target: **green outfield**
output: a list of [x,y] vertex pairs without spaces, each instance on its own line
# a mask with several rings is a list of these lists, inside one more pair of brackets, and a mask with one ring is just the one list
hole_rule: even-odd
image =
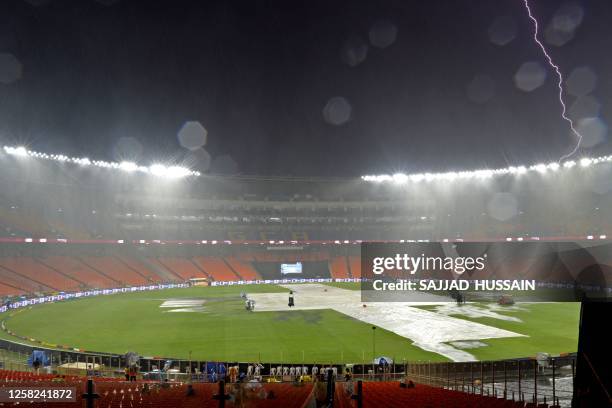
[[521,322],[507,321],[485,317],[471,318],[459,315],[454,315],[457,317],[523,334],[528,337],[523,337],[496,339],[488,339],[480,340],[488,346],[469,350],[480,360],[491,360],[511,358],[517,357],[517,353],[526,356],[533,356],[540,352],[546,352],[553,355],[577,351],[579,325],[580,303],[574,302],[565,302],[563,303],[540,303],[520,304],[520,310],[510,309],[502,314],[518,318]]
[[[241,291],[254,292],[289,292],[285,288],[269,285],[236,287],[202,287],[106,296],[42,305],[14,312],[7,320],[6,326],[17,334],[52,343],[76,347],[91,351],[122,353],[132,350],[146,356],[164,356],[187,359],[191,350],[193,359],[237,361],[330,362],[369,362],[372,357],[372,332],[369,325],[332,310],[269,312],[247,312],[239,295]],[[378,330],[376,334],[376,353],[400,359],[442,361],[447,360],[436,354],[424,351],[412,345],[410,340],[384,330]],[[206,298],[205,310],[201,312],[172,313],[159,307],[168,298]]]
[[[286,288],[270,285],[250,285],[227,287],[198,287],[105,296],[41,305],[12,312],[3,316],[7,328],[18,335],[49,343],[74,347],[90,351],[121,353],[136,351],[142,355],[181,358],[200,360],[295,362],[349,362],[358,363],[371,361],[373,350],[371,325],[333,310],[298,310],[259,312],[247,312],[239,292],[257,293],[288,292]],[[579,303],[543,303],[526,305],[518,310],[510,310],[500,312],[520,318],[521,322],[512,322],[486,317],[468,317],[458,314],[452,316],[527,335],[527,337],[479,340],[487,345],[468,351],[479,359],[497,359],[530,356],[542,351],[552,353],[576,351],[578,327]],[[446,361],[444,357],[412,345],[412,341],[389,331],[376,330],[376,355],[385,355],[399,360]],[[203,300],[201,307],[180,306],[182,301]],[[336,284],[343,289],[357,289],[359,284]],[[24,342],[2,331],[0,337]],[[178,305],[173,307],[160,307],[170,301]]]
[[[580,310],[580,302],[560,302],[550,303],[544,302],[542,303],[525,303],[495,311],[499,314],[516,318],[521,321],[508,321],[490,317],[472,317],[459,313],[451,313],[450,316],[499,328],[525,335],[525,337],[520,337],[478,340],[486,346],[469,350],[478,360],[495,360],[521,357],[534,356],[539,352],[544,352],[555,355],[577,351]],[[435,312],[438,307],[434,306],[420,306],[420,308]],[[487,304],[473,304],[469,306],[487,310]],[[460,311],[461,307],[456,309]]]

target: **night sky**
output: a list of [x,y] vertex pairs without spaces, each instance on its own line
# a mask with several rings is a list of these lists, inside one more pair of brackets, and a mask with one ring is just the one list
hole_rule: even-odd
[[[35,150],[113,160],[135,160],[147,164],[157,160],[174,161],[217,173],[311,176],[357,176],[370,173],[439,171],[524,164],[555,160],[573,147],[567,123],[561,120],[555,77],[532,39],[533,28],[521,0],[409,1],[188,1],[2,0],[0,7],[0,142],[7,144],[26,144]],[[548,34],[546,45],[568,79],[570,112],[587,135],[587,147],[579,154],[594,155],[612,152],[606,125],[612,120],[612,7],[608,0],[566,3],[555,0],[531,0],[532,7]],[[209,131],[205,148],[189,152],[178,143],[177,134],[186,121],[198,121]]]

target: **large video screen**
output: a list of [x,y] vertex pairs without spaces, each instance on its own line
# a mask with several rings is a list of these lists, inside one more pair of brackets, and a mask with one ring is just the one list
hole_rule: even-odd
[[293,274],[301,274],[302,272],[302,264],[301,262],[298,262],[294,263],[285,263],[281,264],[280,269],[282,275]]

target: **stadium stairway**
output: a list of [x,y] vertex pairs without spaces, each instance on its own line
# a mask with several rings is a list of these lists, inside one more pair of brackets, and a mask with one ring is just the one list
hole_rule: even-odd
[[157,260],[167,269],[171,271],[176,275],[180,277],[184,282],[192,278],[208,278],[208,275],[196,264],[189,259],[185,258],[171,257],[159,257]]
[[163,281],[162,277],[147,267],[146,265],[135,258],[129,257],[120,256],[116,256],[117,261],[121,263],[141,276],[149,283],[158,283]]
[[23,276],[37,283],[44,285],[57,291],[61,290],[70,291],[74,291],[79,289],[79,282],[38,262],[32,258],[22,257],[10,257],[8,258],[0,258],[0,266]]
[[347,260],[345,256],[335,256],[330,262],[330,270],[332,278],[342,279],[349,278],[349,273],[347,264]]
[[0,296],[12,296],[19,295],[25,292],[23,291],[25,290],[18,288],[20,287],[12,286],[5,282],[0,282]]
[[261,279],[261,277],[258,272],[254,269],[252,265],[246,262],[244,262],[235,257],[226,257],[225,260],[229,267],[239,276],[244,280],[249,281]]
[[0,265],[0,281],[3,283],[12,287],[21,289],[22,293],[26,293],[45,292],[53,289],[39,282],[31,280],[25,276],[14,271],[6,268]]
[[74,279],[84,283],[87,287],[96,288],[109,288],[116,287],[117,283],[108,277],[97,272],[81,262],[76,258],[65,256],[49,256],[51,257],[41,258],[38,261],[44,265],[62,273]]
[[234,272],[221,258],[213,257],[207,256],[209,257],[195,257],[194,262],[199,265],[202,269],[217,281],[236,281],[240,279]]
[[82,262],[98,272],[103,274],[124,286],[133,285],[131,286],[141,285],[147,283],[146,279],[141,275],[135,272],[113,257],[105,256],[100,257],[90,256],[80,258]]
[[17,294],[32,293],[40,290],[40,287],[30,280],[23,277],[3,268],[0,265],[0,281],[4,285],[11,288],[15,289]]
[[361,260],[359,256],[349,256],[349,261],[350,271],[353,278],[361,278]]
[[182,278],[171,271],[157,261],[157,259],[144,257],[140,257],[135,260],[139,263],[144,266],[144,269],[149,270],[153,272],[160,277],[162,282],[177,282],[182,281]]
[[113,282],[113,287],[126,286],[122,282],[114,277],[115,273],[111,270],[107,270],[103,265],[99,265],[100,268],[91,264],[93,263],[99,263],[92,257],[78,256],[74,258],[90,269],[105,277],[107,279]]

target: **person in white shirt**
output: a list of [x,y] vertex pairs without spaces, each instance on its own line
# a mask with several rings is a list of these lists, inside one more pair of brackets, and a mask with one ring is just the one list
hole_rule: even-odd
[[254,375],[259,377],[261,373],[261,370],[263,367],[264,366],[259,363],[256,363],[254,367]]
[[279,376],[283,374],[282,371],[282,366],[277,366],[277,370],[276,371]]
[[338,371],[337,367],[334,366],[332,369],[333,375],[335,379],[337,377],[337,373]]
[[292,377],[296,376],[295,375],[295,367],[291,366],[289,370],[289,375]]
[[295,370],[296,374],[296,376],[299,376],[297,377],[301,376],[301,366],[297,366]]
[[253,365],[249,364],[247,368],[247,374],[246,374],[248,378],[251,378],[253,374]]
[[319,369],[317,365],[316,365],[312,367],[312,376],[315,377],[318,375],[319,371]]
[[286,366],[284,366],[283,369],[283,375],[285,376],[289,375],[289,368]]
[[275,377],[276,375],[276,369],[275,367],[271,367],[270,371],[270,375],[271,377]]
[[303,366],[302,369],[303,376],[304,375],[308,375],[308,368],[307,366]]
[[328,373],[331,369],[332,368],[328,367],[322,366],[320,372],[322,376],[323,380],[323,381],[327,381]]

